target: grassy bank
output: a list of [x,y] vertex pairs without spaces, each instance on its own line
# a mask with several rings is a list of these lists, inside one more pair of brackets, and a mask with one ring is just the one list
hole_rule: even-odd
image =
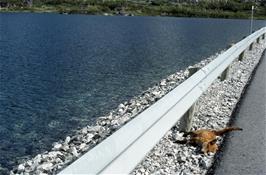
[[256,6],[254,16],[257,19],[266,19],[266,7],[264,3],[240,2],[239,0],[223,1],[205,1],[203,0],[198,3],[174,3],[170,1],[165,1],[161,0],[149,2],[145,1],[113,0],[104,0],[100,1],[94,0],[37,0],[33,1],[27,0],[30,2],[19,0],[1,0],[1,1],[6,1],[6,6],[1,9],[2,12],[10,12],[14,11],[18,12],[22,11],[31,12],[54,12],[72,14],[81,14],[114,15],[130,15],[153,16],[166,16],[189,17],[200,17],[223,18],[250,18],[251,9],[252,4]]

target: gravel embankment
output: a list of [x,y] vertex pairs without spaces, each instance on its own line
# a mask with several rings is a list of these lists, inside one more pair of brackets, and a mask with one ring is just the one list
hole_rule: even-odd
[[[65,140],[54,143],[51,150],[40,154],[29,160],[25,160],[12,171],[11,174],[54,174],[79,157],[111,134],[133,118],[138,114],[151,105],[185,80],[188,76],[188,69],[173,74],[162,80],[158,84],[144,92],[141,95],[119,105],[118,108],[106,115],[97,119],[95,125],[85,127],[72,136],[67,136]],[[253,50],[247,53],[242,63],[237,61],[232,64],[232,73],[228,80],[221,82],[217,79],[213,84],[201,97],[198,102],[198,107],[193,125],[193,129],[204,128],[213,128],[217,129],[222,128],[228,124],[232,112],[241,95],[242,90],[248,81],[251,73],[253,69],[258,62],[262,52],[266,46],[265,44],[255,45]],[[213,155],[206,156],[199,153],[196,148],[186,145],[181,145],[172,143],[177,139],[181,139],[182,133],[177,132],[178,128],[174,126],[166,135],[137,167],[132,173],[135,174],[148,174],[152,173],[163,174],[175,173],[186,174],[204,174],[210,166],[213,161]],[[217,54],[202,61],[194,66],[197,67],[202,67],[217,57]]]

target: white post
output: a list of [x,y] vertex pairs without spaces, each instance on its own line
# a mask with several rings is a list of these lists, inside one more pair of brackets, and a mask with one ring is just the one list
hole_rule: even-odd
[[253,44],[255,43],[251,43],[249,47],[249,50],[252,50],[253,48]]
[[185,113],[180,121],[180,126],[179,130],[182,131],[188,132],[191,131],[193,120],[194,115],[196,106],[196,102],[195,102],[186,113]]
[[219,78],[222,82],[223,81],[227,79],[229,75],[230,68],[230,64],[222,73]]
[[258,42],[256,43],[260,43],[260,37],[258,37],[256,41]]
[[239,55],[238,60],[241,61],[242,61],[244,57],[245,51],[244,51]]
[[[193,121],[193,117],[195,112],[196,104],[196,102],[195,102],[186,113],[185,113],[180,121],[180,125],[179,129],[182,131],[190,132],[189,131],[191,130]],[[200,68],[198,67],[191,67],[187,70],[189,70],[189,77],[190,77],[197,72]]]
[[252,6],[251,18],[250,25],[250,34],[252,34],[253,28],[253,20],[254,10],[254,6]]

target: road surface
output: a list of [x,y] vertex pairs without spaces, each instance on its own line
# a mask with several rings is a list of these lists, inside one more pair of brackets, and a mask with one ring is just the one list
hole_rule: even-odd
[[221,159],[217,165],[214,174],[217,175],[266,175],[266,53],[265,53],[257,70],[253,78],[239,107],[239,110],[236,114],[236,119],[233,125],[235,125],[243,128],[243,131],[239,132],[234,132],[230,133],[224,149],[222,155]]

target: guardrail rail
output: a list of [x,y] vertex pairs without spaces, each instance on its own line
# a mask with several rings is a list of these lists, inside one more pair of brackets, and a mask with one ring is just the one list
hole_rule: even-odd
[[[59,175],[66,174],[129,174],[135,167],[145,156],[174,125],[178,121],[193,108],[195,103],[204,91],[210,86],[212,82],[220,76],[224,79],[231,64],[235,59],[242,60],[244,53],[247,48],[251,50],[254,42],[260,42],[261,39],[265,42],[266,27],[264,27],[235,44],[214,60],[204,67],[198,70],[185,81],[170,92],[147,109],[141,113],[121,128],[71,164],[60,172]],[[191,114],[194,112],[189,112],[187,123],[189,129]]]

